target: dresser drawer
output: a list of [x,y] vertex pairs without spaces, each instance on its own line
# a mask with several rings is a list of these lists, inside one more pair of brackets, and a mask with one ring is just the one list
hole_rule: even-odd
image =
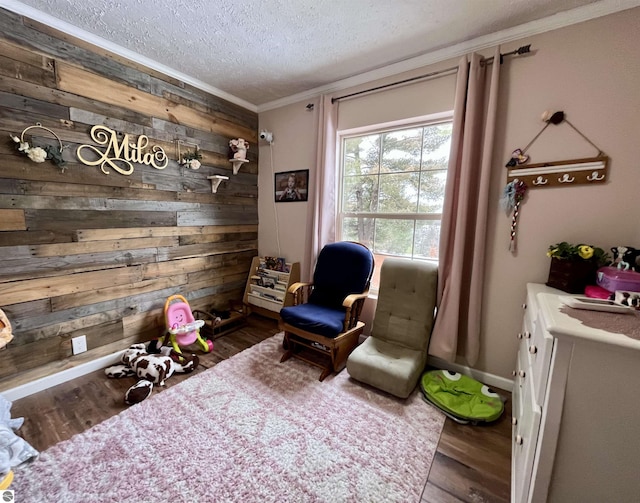
[[544,329],[541,320],[534,320],[530,337],[526,337],[522,340],[525,342],[528,361],[530,368],[533,385],[533,396],[536,402],[542,407],[546,391],[546,387],[554,341],[554,338]]
[[[526,502],[528,496],[532,471],[541,419],[541,407],[536,401],[534,395],[534,384],[528,372],[524,369],[524,374],[518,374],[516,380],[519,385],[518,390],[517,404],[514,398],[513,405],[517,410],[512,421],[512,475],[513,479],[512,490],[512,502]],[[519,351],[518,365],[527,360],[527,355]],[[523,369],[516,369],[517,373]]]

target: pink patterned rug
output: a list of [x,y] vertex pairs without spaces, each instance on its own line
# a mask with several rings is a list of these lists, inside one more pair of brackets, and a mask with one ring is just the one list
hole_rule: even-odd
[[294,359],[280,364],[282,334],[278,334],[202,373],[193,376],[86,431],[43,452],[37,460],[18,468],[13,486],[16,501],[37,503],[144,502],[419,502],[444,422],[444,416],[422,400],[417,390],[404,402],[351,381],[346,370],[319,383],[319,369]]

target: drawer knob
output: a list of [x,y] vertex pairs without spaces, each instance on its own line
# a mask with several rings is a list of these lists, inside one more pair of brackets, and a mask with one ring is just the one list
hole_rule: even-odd
[[526,339],[530,339],[531,337],[531,333],[529,331],[525,331],[524,334],[524,336]]
[[523,334],[522,333],[518,333],[517,337],[518,339],[522,339],[523,338]]
[[526,374],[527,373],[523,370],[520,370],[519,373],[518,373],[521,378],[525,378]]
[[527,306],[527,304],[525,303],[522,304],[522,309],[525,310],[526,310]]
[[515,443],[518,445],[522,445],[523,443],[523,437],[521,435],[517,435],[515,439]]
[[512,421],[511,421],[513,426],[517,425],[518,422],[516,417],[512,417]]
[[537,352],[537,347],[534,345],[533,345],[529,347],[529,352],[532,354],[536,354]]
[[512,376],[514,376],[514,378],[517,374],[516,370],[513,370],[512,372]]

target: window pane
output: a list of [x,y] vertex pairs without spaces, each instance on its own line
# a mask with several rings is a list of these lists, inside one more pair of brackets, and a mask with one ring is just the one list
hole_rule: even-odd
[[417,209],[418,195],[419,173],[384,174],[380,175],[380,183],[379,212],[388,213],[415,213]]
[[344,176],[367,174],[377,173],[379,170],[379,158],[380,134],[371,135],[345,139],[343,144]]
[[390,132],[382,135],[382,172],[391,172],[416,171],[420,169],[420,165],[422,148],[422,128],[416,128]]
[[[404,129],[388,130],[372,127],[361,136],[344,139],[342,143],[342,192],[339,211],[340,239],[360,242],[369,247],[380,260],[376,260],[376,271],[385,258],[391,256],[409,257],[420,260],[437,260],[444,198],[451,144],[452,120],[444,123],[427,123],[418,127],[412,125]],[[348,216],[344,214],[365,214],[369,218]]]
[[375,220],[368,218],[343,218],[342,227],[341,239],[347,241],[355,241],[365,245],[372,250],[374,249],[374,230]]
[[376,212],[378,204],[378,176],[352,176],[344,178],[342,205],[344,212]]
[[440,230],[441,226],[439,221],[417,221],[416,225],[414,257],[419,258],[425,258],[438,259],[438,257]]
[[447,169],[450,151],[451,143],[452,123],[447,123],[429,126],[424,128],[422,159],[422,170],[439,169]]
[[373,251],[376,253],[381,253],[399,256],[411,256],[412,252],[414,225],[414,220],[377,219],[375,226],[375,242]]
[[433,171],[423,172],[421,176],[420,187],[420,195],[418,212],[423,213],[442,213],[444,200],[446,177],[447,179],[447,170]]

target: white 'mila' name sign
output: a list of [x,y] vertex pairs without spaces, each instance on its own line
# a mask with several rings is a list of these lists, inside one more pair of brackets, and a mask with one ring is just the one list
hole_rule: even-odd
[[[118,141],[117,132],[103,125],[94,125],[91,130],[91,137],[97,144],[105,146],[104,151],[92,145],[81,145],[77,148],[76,155],[83,164],[90,166],[100,165],[101,169],[105,174],[109,173],[108,169],[110,168],[124,175],[132,175],[134,168],[133,163],[138,163],[148,165],[160,170],[166,168],[168,164],[168,158],[164,150],[158,146],[153,146],[150,152],[144,152],[149,142],[148,136],[143,135],[139,136],[136,143],[129,143],[129,135],[125,134],[121,141]],[[97,155],[97,159],[91,160],[87,159],[82,155],[86,149]]]

